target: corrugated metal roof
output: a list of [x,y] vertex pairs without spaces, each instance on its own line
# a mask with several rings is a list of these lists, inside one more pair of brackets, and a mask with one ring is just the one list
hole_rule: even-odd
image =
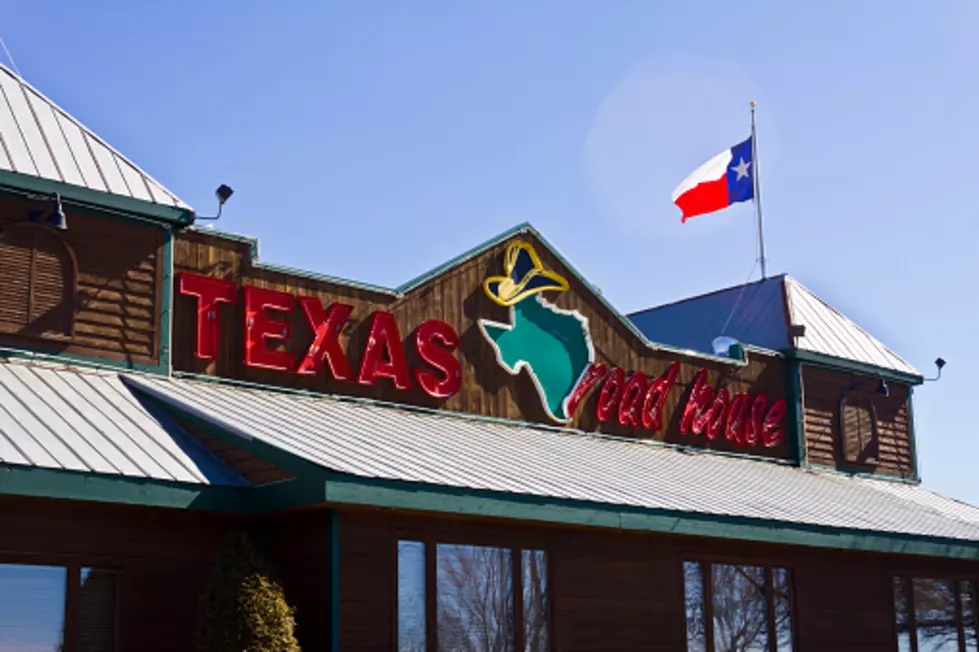
[[740,342],[779,351],[789,346],[782,288],[782,275],[725,289],[705,295],[683,300],[631,314],[627,316],[648,339],[713,354],[712,342],[717,336],[726,335],[737,338]]
[[[713,352],[712,340],[722,334],[734,337],[743,343],[776,350],[794,348],[859,362],[918,376],[920,372],[894,352],[789,275],[781,275],[630,314],[629,318],[649,339],[708,353]],[[805,337],[792,339],[788,331],[788,324],[805,325]]]
[[238,435],[268,443],[328,469],[356,476],[636,507],[770,520],[829,527],[979,541],[979,509],[916,486],[804,469],[783,464],[680,449],[647,442],[616,439],[591,434],[488,421],[331,398],[319,398],[205,382],[144,376],[126,378],[134,387]]
[[800,349],[874,365],[880,367],[920,376],[920,372],[894,352],[793,278],[785,277],[785,286],[792,323],[806,326],[805,336],[796,340],[796,347]]
[[203,484],[241,484],[240,478],[228,470],[198,443],[165,418],[154,414],[144,406],[115,373],[48,368],[11,362],[0,364],[0,463]]
[[96,190],[185,209],[190,208],[162,185],[9,69],[0,64],[0,169],[26,174]]

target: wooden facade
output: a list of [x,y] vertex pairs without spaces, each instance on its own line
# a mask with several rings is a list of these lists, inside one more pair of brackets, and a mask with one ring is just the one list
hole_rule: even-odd
[[887,397],[879,393],[879,379],[805,366],[802,371],[804,416],[805,454],[808,462],[841,469],[909,478],[916,476],[909,410],[910,392],[907,386],[896,383],[889,383]]
[[[371,387],[335,380],[325,372],[313,377],[255,368],[243,364],[245,304],[240,298],[232,305],[220,304],[220,349],[214,361],[195,358],[196,299],[192,296],[175,295],[173,338],[174,368],[179,371],[218,376],[268,385],[281,385],[318,392],[353,395],[511,420],[552,423],[543,409],[529,373],[511,375],[499,365],[495,353],[476,325],[481,318],[506,323],[509,310],[493,302],[485,294],[481,285],[488,276],[501,273],[503,255],[508,245],[516,239],[531,241],[546,267],[568,278],[571,289],[552,298],[559,309],[576,311],[587,318],[597,361],[630,372],[641,371],[651,379],[661,377],[673,361],[681,364],[679,377],[664,409],[664,428],[659,432],[619,424],[614,418],[601,422],[595,416],[600,387],[596,388],[581,407],[573,424],[578,429],[628,437],[655,438],[673,443],[787,458],[791,452],[787,438],[774,448],[735,446],[723,436],[713,440],[700,436],[680,434],[678,425],[697,372],[708,369],[708,384],[736,392],[765,393],[772,402],[785,396],[786,372],[779,357],[751,351],[744,367],[647,345],[544,245],[528,234],[508,239],[424,282],[403,295],[361,288],[355,285],[262,268],[252,261],[251,244],[200,232],[177,233],[174,249],[174,270],[231,280],[242,286],[249,285],[319,299],[325,307],[338,300],[355,308],[339,340],[356,370],[369,330],[369,316],[378,309],[395,314],[411,367],[420,364],[409,342],[422,321],[436,319],[451,325],[462,341],[456,354],[462,366],[462,390],[447,400],[432,399],[416,387],[405,393],[388,384]],[[282,318],[290,324],[291,336],[280,348],[301,358],[314,336],[299,306]]]
[[64,232],[26,222],[28,214],[39,207],[37,202],[0,196],[0,215],[9,220],[3,223],[4,234],[0,241],[0,328],[0,346],[19,346],[41,351],[88,356],[137,365],[158,364],[161,336],[160,319],[163,290],[163,228],[84,211],[72,210],[70,228]]

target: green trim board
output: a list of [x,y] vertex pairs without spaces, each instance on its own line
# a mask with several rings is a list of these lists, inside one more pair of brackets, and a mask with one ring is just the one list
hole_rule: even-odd
[[786,400],[788,404],[788,410],[786,422],[792,425],[788,427],[791,446],[791,453],[796,463],[802,466],[806,465],[806,449],[803,420],[804,420],[803,393],[800,364],[794,360],[787,360],[785,364],[786,384]]
[[561,499],[550,499],[410,483],[359,478],[331,473],[327,483],[327,500],[332,504],[339,504],[442,513],[488,518],[497,518],[619,530],[739,540],[752,542],[871,552],[979,560],[979,541],[957,540],[772,521],[720,515],[699,514],[588,503]]
[[0,494],[115,503],[145,506],[229,512],[241,511],[242,497],[249,489],[240,487],[193,484],[176,482],[33,467],[0,464]]
[[89,189],[75,185],[5,170],[0,170],[0,191],[24,196],[60,194],[63,203],[94,211],[142,220],[181,226],[187,226],[193,223],[195,214],[191,210]]
[[918,451],[917,447],[916,436],[917,431],[915,423],[914,404],[913,396],[914,388],[909,386],[908,402],[909,438],[914,479],[920,479]]
[[787,349],[780,352],[789,360],[795,360],[813,366],[848,372],[875,378],[883,378],[889,381],[897,382],[913,386],[922,384],[924,380],[922,376],[910,374],[869,364],[800,349]]
[[170,355],[172,348],[171,337],[173,317],[173,281],[174,275],[173,242],[174,235],[170,228],[165,228],[162,249],[162,272],[160,303],[160,309],[158,313],[159,342],[158,361],[159,372],[168,375],[172,374],[171,359]]
[[8,358],[15,359],[38,360],[55,364],[71,365],[75,363],[79,366],[94,369],[117,372],[124,371],[132,371],[157,375],[165,374],[167,370],[158,365],[149,365],[125,360],[121,360],[64,352],[54,352],[23,346],[2,345],[0,349],[0,359]]

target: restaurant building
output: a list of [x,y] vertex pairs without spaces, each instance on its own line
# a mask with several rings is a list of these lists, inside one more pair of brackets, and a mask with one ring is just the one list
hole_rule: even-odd
[[296,611],[298,637],[304,650],[502,651],[669,650],[709,651],[977,650],[975,604],[979,565],[979,509],[927,490],[917,472],[912,392],[925,381],[920,372],[790,276],[779,276],[629,315],[620,314],[534,227],[519,226],[394,289],[281,267],[259,260],[257,241],[196,226],[193,209],[6,68],[0,71],[0,651],[192,650],[199,600],[228,533],[245,531],[276,570]]

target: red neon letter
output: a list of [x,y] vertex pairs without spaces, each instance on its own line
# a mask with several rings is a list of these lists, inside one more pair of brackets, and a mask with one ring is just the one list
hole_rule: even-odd
[[784,437],[784,431],[781,427],[786,416],[787,408],[787,404],[785,399],[779,399],[771,405],[764,420],[762,427],[762,441],[764,446],[770,448],[778,445]]
[[745,443],[744,436],[744,422],[749,409],[750,395],[744,391],[734,394],[730,402],[727,417],[727,423],[725,429],[725,437],[737,445],[742,445]]
[[197,338],[195,355],[197,359],[210,360],[215,358],[219,336],[219,303],[235,304],[236,298],[236,284],[230,281],[184,272],[178,274],[178,287],[181,294],[197,297]]
[[662,429],[662,414],[665,403],[677,379],[680,369],[680,362],[673,362],[663,376],[652,381],[646,394],[642,409],[642,424],[644,428],[657,432]]
[[350,305],[337,302],[331,304],[325,313],[320,299],[308,297],[299,297],[298,300],[314,333],[314,338],[296,372],[303,375],[315,375],[319,373],[325,361],[334,379],[348,381],[353,381],[353,372],[339,343],[339,337],[353,309]]
[[641,372],[635,371],[624,386],[618,414],[618,420],[621,425],[639,426],[641,422],[641,406],[647,390],[648,378]]
[[761,438],[762,434],[762,414],[765,410],[768,404],[768,398],[766,394],[760,393],[754,400],[751,405],[749,417],[745,425],[744,438],[746,445],[755,446]]
[[571,395],[567,400],[566,411],[567,416],[573,419],[578,407],[593,387],[606,377],[607,373],[607,367],[604,363],[592,362],[588,368],[582,376],[578,384]]
[[[689,433],[700,434],[703,430],[706,424],[710,406],[713,398],[714,389],[707,384],[707,369],[702,369],[697,375],[685,406],[679,429],[680,433],[685,435]],[[700,427],[695,429],[695,424]]]
[[244,286],[245,308],[245,366],[283,371],[294,370],[295,358],[292,352],[269,350],[266,345],[267,340],[285,341],[289,338],[291,330],[288,322],[270,318],[265,311],[290,312],[293,307],[293,295],[286,293],[253,286]]
[[727,388],[720,388],[717,392],[712,405],[709,411],[706,427],[706,434],[708,439],[712,440],[718,437],[723,428],[725,418],[729,399],[729,392]]
[[602,422],[607,421],[615,408],[620,402],[625,381],[625,373],[623,369],[619,368],[614,368],[607,376],[600,393],[596,412],[598,420]]
[[441,376],[428,369],[416,369],[413,373],[418,384],[426,394],[435,398],[446,399],[457,393],[461,387],[462,383],[460,363],[452,353],[460,344],[459,336],[451,326],[439,320],[430,320],[422,323],[415,332],[415,347],[422,360],[441,373]]
[[395,317],[392,313],[377,310],[373,315],[359,374],[358,381],[361,385],[373,386],[378,378],[391,378],[396,388],[400,390],[410,389],[410,377]]

